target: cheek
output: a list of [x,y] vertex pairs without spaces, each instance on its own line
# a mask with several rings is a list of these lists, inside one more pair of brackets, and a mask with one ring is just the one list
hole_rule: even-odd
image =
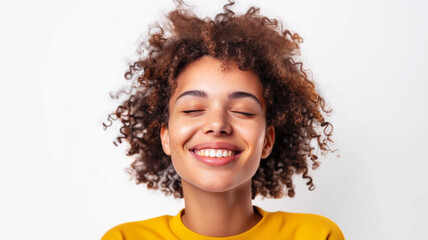
[[237,180],[236,184],[240,184],[244,181],[250,180],[254,175],[259,167],[262,155],[263,149],[264,137],[265,133],[264,128],[261,128],[259,124],[258,126],[252,126],[250,130],[248,125],[247,128],[240,128],[242,139],[245,141],[249,148],[244,162],[241,162],[240,170],[235,173],[236,175],[235,179]]
[[264,141],[265,133],[265,122],[263,121],[256,121],[246,125],[244,124],[238,124],[234,127],[239,133],[244,141],[251,147],[253,148],[253,151],[257,151],[262,150]]
[[181,121],[176,118],[170,118],[174,120],[168,122],[170,140],[171,156],[172,164],[175,170],[180,177],[187,180],[187,177],[190,173],[186,161],[184,161],[186,152],[189,146],[185,144],[191,139],[194,134],[196,130],[195,125],[190,124],[185,121]]
[[170,143],[171,143],[172,150],[178,150],[175,148],[181,148],[185,146],[185,145],[197,131],[199,127],[197,124],[191,121],[179,120],[178,121],[176,117],[176,120],[172,121],[169,122]]

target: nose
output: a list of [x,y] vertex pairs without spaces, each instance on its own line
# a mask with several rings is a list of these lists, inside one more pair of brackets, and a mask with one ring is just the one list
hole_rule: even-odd
[[227,112],[220,110],[216,110],[218,111],[213,111],[208,114],[203,127],[203,131],[205,134],[218,135],[227,135],[231,133],[232,132],[232,128],[230,124],[228,119]]

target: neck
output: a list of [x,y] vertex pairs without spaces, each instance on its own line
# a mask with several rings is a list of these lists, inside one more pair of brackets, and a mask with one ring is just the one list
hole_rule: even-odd
[[202,235],[213,237],[223,237],[235,235],[245,232],[258,223],[261,219],[260,215],[254,211],[251,200],[251,180],[229,191],[223,192],[212,192],[204,191],[199,188],[192,185],[184,180],[182,182],[185,204],[185,210],[182,219],[184,225],[191,230]]

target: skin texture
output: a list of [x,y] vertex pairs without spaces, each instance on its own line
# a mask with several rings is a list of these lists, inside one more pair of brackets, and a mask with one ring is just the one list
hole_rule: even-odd
[[[174,168],[181,178],[185,204],[185,212],[182,218],[184,224],[190,229],[198,233],[208,236],[222,237],[238,234],[249,229],[259,221],[260,217],[253,209],[251,201],[251,179],[258,169],[261,159],[268,157],[273,147],[275,132],[272,126],[266,127],[266,105],[263,96],[263,88],[260,80],[254,72],[239,70],[236,64],[232,62],[226,65],[215,58],[210,56],[205,56],[187,66],[177,78],[177,87],[169,102],[170,113],[167,126],[161,128],[160,135],[164,152],[171,157]],[[225,142],[233,144],[242,150],[237,159],[223,166],[212,166],[200,161],[192,154],[190,149],[196,145],[207,142]],[[188,95],[178,98],[181,94],[195,90],[204,92],[206,96],[198,96]],[[258,99],[246,96],[231,98],[230,94],[235,92],[245,92],[254,96]]]

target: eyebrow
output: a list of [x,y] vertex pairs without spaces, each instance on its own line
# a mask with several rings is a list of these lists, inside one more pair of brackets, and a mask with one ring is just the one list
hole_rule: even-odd
[[[260,107],[262,106],[261,103],[258,98],[254,95],[250,93],[241,91],[235,91],[237,92],[230,93],[228,97],[231,99],[249,98],[253,100],[258,103]],[[208,96],[206,92],[199,90],[192,90],[184,92],[178,96],[175,102],[177,103],[177,101],[181,98],[185,96],[191,96],[205,98]]]
[[259,100],[256,96],[252,94],[247,92],[237,91],[238,92],[234,92],[230,94],[229,93],[229,98],[231,99],[248,98],[252,99],[258,103],[260,107],[262,106],[260,101]]

